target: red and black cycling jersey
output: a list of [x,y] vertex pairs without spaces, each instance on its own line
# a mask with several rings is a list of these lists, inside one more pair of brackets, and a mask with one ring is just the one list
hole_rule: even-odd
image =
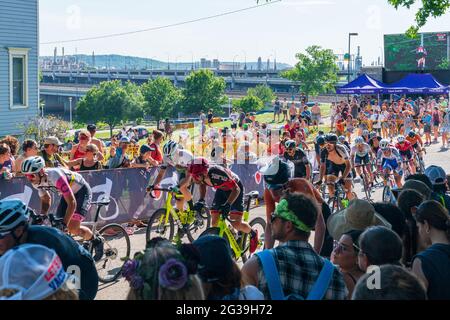
[[212,184],[213,188],[222,190],[229,191],[237,187],[237,183],[239,182],[239,177],[229,169],[218,165],[211,165],[208,170],[208,176]]

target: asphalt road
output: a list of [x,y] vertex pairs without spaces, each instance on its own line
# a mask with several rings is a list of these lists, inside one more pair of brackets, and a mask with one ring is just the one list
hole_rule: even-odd
[[[96,299],[99,300],[125,300],[128,293],[128,283],[122,278],[115,282],[108,284],[101,284]],[[450,150],[446,150],[444,151],[440,150],[440,144],[435,144],[427,148],[427,153],[425,156],[425,165],[435,165],[442,166],[446,172],[450,172]],[[145,245],[145,229],[140,229],[135,234],[130,237],[131,243],[131,257],[136,252],[144,249]],[[251,218],[259,216],[265,218],[265,207],[259,207],[251,210]],[[372,199],[376,201],[381,201],[382,193],[382,189],[380,188],[373,193]],[[362,187],[360,184],[356,183],[355,187],[358,197],[363,198]],[[311,239],[314,238],[312,234]],[[186,237],[184,241],[187,241]]]

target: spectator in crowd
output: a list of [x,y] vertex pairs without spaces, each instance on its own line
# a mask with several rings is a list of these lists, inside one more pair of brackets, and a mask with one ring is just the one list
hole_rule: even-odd
[[417,277],[400,266],[390,265],[384,265],[380,267],[380,273],[378,278],[380,281],[380,288],[372,288],[367,284],[372,282],[370,272],[361,277],[356,286],[353,295],[352,300],[405,300],[409,301],[422,300],[426,300],[427,298],[425,290]]
[[60,156],[59,152],[59,148],[62,144],[58,138],[52,136],[45,139],[44,142],[43,148],[38,155],[42,157],[45,161],[46,167],[67,167],[65,160]]
[[352,230],[342,235],[339,241],[335,240],[333,246],[333,251],[331,255],[331,260],[335,265],[339,266],[340,272],[341,272],[348,291],[348,299],[350,299],[352,295],[354,287],[360,277],[364,275],[358,264],[358,259],[359,247],[357,246],[359,238],[363,231]]
[[397,189],[393,189],[393,192],[397,199],[398,198],[398,194],[404,190],[415,190],[422,194],[426,200],[430,199],[432,192],[432,191],[424,182],[417,180],[406,180],[402,188]]
[[23,153],[18,157],[17,158],[15,162],[15,167],[14,172],[19,173],[21,172],[21,165],[23,161],[24,160],[29,157],[36,156],[38,155],[38,146],[36,141],[32,140],[25,140],[22,145],[22,149]]
[[327,223],[327,229],[330,234],[335,240],[339,240],[343,234],[352,230],[357,230],[362,231],[371,226],[383,226],[389,228],[393,227],[386,219],[376,212],[372,204],[365,200],[359,199],[354,199],[349,202],[349,204],[347,208],[329,217]]
[[237,130],[238,123],[239,119],[239,113],[235,110],[237,109],[233,109],[232,113],[230,114],[231,124],[231,128],[233,131]]
[[420,251],[424,250],[426,247],[420,240],[418,234],[418,230],[415,219],[413,218],[413,214],[418,206],[425,200],[424,196],[416,190],[405,190],[400,193],[398,200],[398,206],[404,215],[406,224],[405,229],[405,234],[403,238],[403,244],[404,246],[402,263],[407,267],[410,267],[412,262],[412,258]]
[[152,150],[150,156],[152,160],[151,159],[151,164],[154,166],[160,165],[163,161],[163,157],[161,152],[161,148],[160,146],[164,138],[164,136],[162,132],[158,130],[154,130],[152,134],[153,139],[149,146]]
[[201,281],[197,275],[198,263],[199,257],[192,245],[184,245],[180,251],[167,240],[160,238],[156,238],[148,242],[144,252],[136,254],[133,260],[127,261],[122,270],[123,275],[130,285],[130,289],[127,299],[130,300],[204,300],[205,297],[203,291]]
[[414,216],[417,222],[419,235],[422,240],[430,246],[425,251],[421,252],[414,257],[412,270],[423,283],[427,291],[428,298],[432,300],[450,300],[450,217],[447,210],[437,201],[431,200],[423,203],[417,208]]
[[275,118],[277,117],[277,122],[281,122],[280,121],[281,105],[279,100],[278,97],[277,97],[274,103],[274,117],[273,122],[275,122]]
[[164,120],[160,119],[162,120],[159,120],[158,128],[157,129],[162,132],[164,132],[165,128],[164,124]]
[[102,165],[99,159],[100,154],[99,150],[95,144],[92,143],[87,145],[86,150],[85,157],[81,158],[67,162],[68,167],[74,167],[79,168],[79,171],[85,171],[100,170],[102,169]]
[[359,239],[359,249],[358,262],[360,269],[366,272],[369,266],[374,265],[379,266],[387,264],[401,265],[400,261],[402,257],[402,250],[403,246],[400,237],[394,232],[386,227],[378,226],[373,226],[365,230],[361,235]]
[[[318,255],[308,242],[311,232],[315,225],[319,210],[315,201],[308,196],[302,194],[294,193],[285,195],[276,208],[272,216],[271,228],[272,238],[279,241],[281,245],[268,251],[273,255],[277,268],[281,286],[285,296],[294,295],[299,295],[306,298],[312,289],[325,263],[325,259]],[[266,276],[262,268],[261,261],[257,254],[244,264],[242,271],[246,283],[256,286],[264,295],[265,299],[271,299]],[[334,268],[330,283],[325,295],[324,300],[342,300],[346,298],[347,292],[342,275],[338,270]]]
[[171,139],[173,131],[173,130],[170,120],[167,118],[166,117],[165,123],[165,127],[166,139]]
[[0,144],[4,143],[5,144],[9,146],[11,155],[14,159],[17,157],[20,146],[19,141],[18,139],[12,136],[9,135],[4,138],[5,139],[0,140]]
[[207,116],[208,125],[209,125],[210,127],[213,122],[213,110],[211,109],[209,109]]
[[86,153],[86,149],[87,145],[91,143],[91,134],[86,130],[81,130],[79,134],[79,143],[73,146],[71,152],[70,156],[70,160],[74,160],[79,159],[84,157]]
[[64,270],[61,260],[55,251],[44,246],[33,244],[25,244],[18,247],[14,250],[10,250],[0,258],[0,300],[78,300],[78,294],[76,290],[70,287],[69,280],[69,276]]
[[376,212],[381,216],[388,222],[391,224],[392,230],[398,234],[400,238],[404,239],[403,238],[405,234],[406,223],[406,219],[404,213],[395,205],[391,203],[376,202],[372,204]]
[[311,119],[313,127],[315,126],[317,129],[317,131],[321,120],[321,111],[320,107],[318,103],[315,103],[311,109]]
[[139,156],[134,158],[131,164],[131,167],[136,168],[144,168],[148,169],[152,166],[157,166],[158,162],[152,159],[151,154],[154,150],[153,148],[146,144],[145,144],[140,147],[140,149]]
[[105,145],[104,144],[100,139],[96,138],[95,137],[95,133],[96,135],[97,128],[95,124],[90,124],[86,127],[89,132],[91,136],[91,143],[97,146],[97,147],[99,151],[98,160],[101,161],[104,159],[104,153],[103,155]]
[[108,168],[110,169],[121,168],[125,168],[130,167],[131,161],[131,160],[127,154],[128,147],[130,146],[130,141],[128,137],[122,137],[120,140],[119,147],[111,146],[110,151],[110,158],[108,164]]
[[290,120],[293,121],[297,116],[297,109],[294,102],[292,102],[290,107],[289,110]]
[[1,144],[0,145],[0,178],[3,179],[8,179],[12,178],[12,174],[14,169],[14,159],[11,154],[10,149],[10,148],[7,144],[3,143]]
[[264,300],[264,296],[256,287],[251,285],[243,286],[241,271],[236,263],[232,258],[230,248],[228,244],[224,238],[213,235],[205,235],[193,242],[199,253],[200,257],[198,273],[202,282],[206,300]]
[[447,184],[447,176],[443,168],[438,166],[433,165],[428,167],[425,171],[425,175],[428,177],[431,182],[433,191],[430,199],[440,202],[447,210],[450,210],[450,196],[445,193],[448,191]]

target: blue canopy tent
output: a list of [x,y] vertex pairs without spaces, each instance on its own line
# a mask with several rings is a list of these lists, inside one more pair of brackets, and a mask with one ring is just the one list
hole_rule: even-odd
[[444,94],[449,93],[450,87],[442,84],[438,81],[430,74],[408,74],[407,76],[397,82],[386,86],[386,88],[382,93],[395,94]]
[[376,94],[383,93],[386,87],[383,83],[372,78],[365,74],[363,74],[351,82],[344,86],[337,88],[336,93],[339,94]]

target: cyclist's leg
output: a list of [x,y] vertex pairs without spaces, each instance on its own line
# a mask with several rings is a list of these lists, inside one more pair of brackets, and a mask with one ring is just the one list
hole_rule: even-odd
[[178,173],[179,177],[179,181],[180,191],[184,197],[176,199],[176,206],[179,211],[184,211],[184,206],[186,202],[192,200],[192,196],[189,190],[189,185],[186,184],[186,174],[184,173]]
[[413,151],[409,151],[407,157],[408,161],[409,160],[408,164],[410,169],[411,174],[415,174],[416,172],[415,162],[414,159],[413,155]]
[[213,227],[217,227],[219,222],[220,212],[220,206],[226,202],[228,198],[227,192],[224,191],[219,189],[215,193],[213,202],[211,208],[210,212],[211,216],[211,226]]
[[243,197],[244,193],[244,189],[240,181],[238,184],[241,190],[240,194],[231,206],[230,217],[232,221],[232,225],[235,229],[244,233],[250,233],[252,230],[248,222],[242,221],[242,219],[244,208],[244,201]]
[[70,233],[75,235],[80,236],[85,240],[90,240],[93,238],[93,234],[91,230],[85,226],[81,226],[81,224],[84,220],[89,210],[92,197],[92,193],[90,188],[84,187],[79,190],[75,196],[77,204],[75,212],[72,217],[67,227]]

